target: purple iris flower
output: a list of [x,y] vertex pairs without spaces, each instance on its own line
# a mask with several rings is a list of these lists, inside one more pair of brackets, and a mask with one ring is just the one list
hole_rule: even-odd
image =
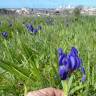
[[86,79],[86,75],[84,67],[82,66],[82,62],[78,55],[78,50],[74,47],[72,47],[70,53],[69,54],[65,54],[62,49],[63,48],[59,48],[58,50],[59,62],[59,74],[62,80],[66,80],[69,74],[78,69],[81,68],[81,72],[83,73],[82,81],[84,81]]
[[29,31],[33,32],[33,28],[34,29],[32,25],[31,24],[27,24],[26,26],[28,30]]
[[33,29],[33,33],[36,34],[38,31],[38,29]]
[[8,32],[3,32],[1,33],[4,38],[6,39],[8,36]]
[[38,29],[34,28],[31,24],[27,24],[26,26],[29,32],[30,31],[32,33],[36,34],[38,31]]

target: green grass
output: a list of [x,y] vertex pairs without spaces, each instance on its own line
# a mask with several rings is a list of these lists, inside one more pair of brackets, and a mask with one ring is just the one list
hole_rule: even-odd
[[[82,16],[76,21],[75,22],[74,17],[54,17],[54,23],[51,25],[47,25],[45,22],[44,18],[39,17],[34,19],[34,17],[12,17],[4,16],[6,17],[1,16],[0,19],[2,21],[2,25],[0,25],[0,96],[21,96],[25,94],[29,91],[47,87],[53,87],[62,89],[62,86],[61,81],[58,74],[58,66],[57,49],[61,47],[66,53],[70,51],[71,47],[75,47],[79,50],[79,54],[80,56],[83,60],[83,64],[85,68],[87,77],[86,81],[83,83],[80,82],[82,76],[80,72],[78,70],[73,76],[73,81],[70,90],[70,96],[96,96],[96,25],[96,17],[94,16]],[[30,34],[23,24],[24,23],[32,23],[36,28],[38,25],[42,25],[42,30],[41,30],[35,35]],[[4,39],[1,35],[2,30],[3,31],[7,31],[8,33],[8,38]],[[12,20],[13,24],[12,28],[8,26],[8,20]],[[66,25],[65,19],[67,19],[68,27]]]

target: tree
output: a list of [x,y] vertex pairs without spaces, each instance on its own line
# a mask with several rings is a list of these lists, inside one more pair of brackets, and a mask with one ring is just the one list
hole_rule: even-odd
[[79,16],[82,9],[83,9],[83,5],[79,5],[76,7],[75,8],[73,12],[75,16]]
[[84,8],[82,7],[84,6],[80,5],[74,8],[76,9],[73,10],[73,14],[74,14],[76,20],[78,20],[78,19],[80,16],[81,10]]

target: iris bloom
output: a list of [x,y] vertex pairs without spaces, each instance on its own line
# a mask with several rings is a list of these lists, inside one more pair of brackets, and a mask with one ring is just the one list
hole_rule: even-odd
[[36,34],[38,31],[38,29],[33,29],[33,33]]
[[28,30],[29,31],[33,32],[33,28],[34,29],[32,25],[31,24],[27,24],[26,26]]
[[68,53],[70,54],[65,54],[62,49],[63,48],[59,48],[58,50],[59,60],[59,73],[61,80],[66,80],[68,78],[69,74],[73,72],[78,69],[81,69],[81,71],[83,74],[82,81],[85,81],[86,77],[86,75],[84,67],[82,65],[82,61],[79,57],[78,54],[78,50],[76,48],[72,47],[70,52]]
[[29,32],[30,30],[31,33],[35,33],[35,35],[38,31],[39,30],[43,29],[42,28],[39,24],[38,28],[34,28],[31,24],[27,24],[26,26]]
[[7,38],[8,36],[8,32],[3,32],[1,33],[4,38]]

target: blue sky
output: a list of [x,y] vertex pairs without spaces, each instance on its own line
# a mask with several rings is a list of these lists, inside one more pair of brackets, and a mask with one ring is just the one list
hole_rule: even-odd
[[37,8],[55,8],[60,6],[60,5],[64,6],[65,5],[69,5],[69,4],[74,6],[79,5],[83,5],[92,7],[96,7],[96,0],[0,0],[0,8],[20,8],[24,7]]

